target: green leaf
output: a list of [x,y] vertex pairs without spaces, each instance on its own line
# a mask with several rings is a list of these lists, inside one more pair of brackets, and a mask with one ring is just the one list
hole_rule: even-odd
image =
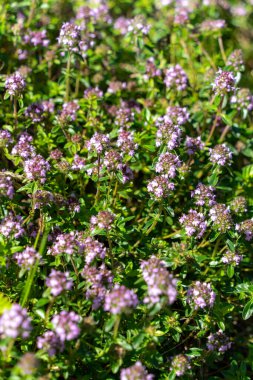
[[227,274],[229,278],[232,278],[234,275],[234,267],[231,265],[230,264],[227,268]]
[[250,318],[252,316],[253,312],[253,299],[251,299],[245,306],[243,310],[242,315],[243,319],[246,320]]
[[11,306],[11,304],[7,297],[2,293],[0,293],[0,316],[7,308],[8,310]]

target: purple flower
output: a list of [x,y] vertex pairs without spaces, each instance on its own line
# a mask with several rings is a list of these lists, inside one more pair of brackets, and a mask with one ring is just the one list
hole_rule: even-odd
[[56,333],[52,331],[46,331],[43,335],[37,338],[37,345],[38,349],[41,349],[47,352],[49,356],[53,356],[58,352],[62,352],[64,349],[64,343]]
[[187,136],[186,138],[185,145],[187,149],[187,153],[188,155],[192,155],[198,150],[203,150],[204,146],[203,141],[202,143],[201,138],[200,136],[196,138],[191,137]]
[[40,123],[43,119],[44,108],[42,103],[38,102],[30,104],[25,111],[25,116],[29,118],[34,123]]
[[232,227],[233,223],[229,208],[224,204],[221,204],[217,203],[210,209],[209,214],[211,219],[213,223],[213,226],[221,232],[224,233]]
[[179,220],[180,224],[184,227],[187,235],[190,236],[196,235],[197,238],[201,238],[206,230],[207,226],[204,215],[202,213],[198,213],[196,210],[190,209],[188,213],[189,214],[183,214],[181,218]]
[[90,220],[91,228],[92,230],[96,228],[97,227],[101,229],[103,229],[110,230],[114,221],[115,217],[115,215],[108,211],[101,211],[96,215],[98,216],[92,216]]
[[71,255],[73,254],[77,247],[77,243],[76,234],[72,231],[73,232],[58,235],[51,248],[48,249],[48,253],[53,255],[57,255],[65,253]]
[[80,39],[80,27],[72,23],[68,22],[67,22],[62,25],[58,39],[58,43],[64,48],[68,49],[70,51],[75,52],[73,51],[78,51],[78,46]]
[[230,206],[231,211],[235,214],[242,214],[246,212],[247,212],[247,202],[245,198],[246,197],[241,196],[237,196],[239,197],[236,197],[231,201]]
[[177,291],[176,287],[177,281],[167,270],[164,262],[160,260],[153,255],[149,260],[141,262],[141,268],[143,277],[148,286],[148,296],[144,298],[144,303],[148,303],[155,304],[160,302],[161,297],[165,296],[168,304],[172,304],[175,300],[177,295]]
[[58,336],[61,342],[72,340],[78,337],[80,333],[80,327],[79,329],[78,324],[80,321],[80,316],[76,314],[76,313],[72,311],[70,312],[63,310],[58,314],[54,315],[51,322],[52,322],[53,328],[55,332]]
[[95,259],[95,258],[104,259],[106,254],[106,247],[100,242],[96,240],[91,237],[89,237],[82,239],[81,237],[78,242],[80,249],[84,254],[85,256],[85,260],[87,264],[91,264]]
[[241,112],[246,111],[248,112],[253,110],[253,96],[250,92],[250,90],[246,88],[241,88],[237,93],[237,94],[231,97],[231,103],[234,108]]
[[[0,197],[2,196],[7,197],[11,199],[13,198],[14,194],[14,188],[12,180],[10,176],[6,175],[2,176],[0,174]],[[0,173],[4,174],[4,171],[0,172]]]
[[26,175],[27,179],[31,180],[32,181],[39,180],[43,184],[46,180],[47,171],[51,170],[50,169],[50,166],[48,162],[40,155],[38,154],[29,159],[24,162],[24,171]]
[[168,124],[165,120],[165,117],[161,117],[163,118],[159,118],[157,122],[158,128],[156,135],[156,146],[158,147],[162,145],[166,145],[169,150],[172,150],[179,146],[180,141],[181,139],[182,131],[179,127],[178,125],[175,125],[169,122]]
[[242,255],[238,255],[236,252],[232,252],[228,250],[225,253],[221,259],[222,262],[226,264],[234,265],[235,266],[239,265],[243,257]]
[[127,288],[123,285],[116,284],[112,290],[106,294],[105,298],[104,309],[106,311],[108,311],[113,314],[119,314],[124,313],[128,314],[131,310],[131,309],[136,307],[138,303],[138,299],[136,294],[131,290]]
[[75,154],[75,155],[72,162],[72,170],[82,170],[84,167],[86,163],[86,160],[82,157],[81,157],[77,154]]
[[191,192],[191,197],[195,199],[195,204],[201,206],[211,206],[215,204],[216,203],[215,198],[216,200],[216,197],[214,193],[215,189],[214,187],[205,185],[201,183],[199,183],[196,188],[196,189]]
[[117,147],[119,147],[121,151],[128,155],[133,156],[135,151],[138,147],[138,144],[134,143],[134,139],[133,132],[127,131],[122,128],[119,131],[119,133],[117,141]]
[[98,153],[96,154],[101,154],[105,148],[106,149],[109,145],[110,141],[109,139],[109,135],[106,135],[95,132],[95,133],[89,141],[87,141],[87,147],[88,151],[92,151]]
[[47,38],[47,31],[45,30],[41,30],[43,31],[29,31],[24,37],[24,42],[30,45],[35,47],[38,46],[46,47],[48,46],[50,41]]
[[175,356],[172,359],[170,370],[171,371],[173,371],[176,375],[177,376],[183,376],[187,370],[191,368],[190,364],[189,359],[186,355],[180,354]]
[[216,75],[215,81],[212,84],[213,89],[216,95],[224,95],[231,92],[235,92],[236,88],[235,87],[235,83],[236,79],[233,73],[228,71],[223,71],[219,69]]
[[34,146],[30,145],[33,140],[32,135],[31,137],[28,133],[24,132],[25,133],[21,134],[17,143],[13,148],[11,154],[15,156],[19,156],[26,159],[34,155],[35,154],[35,150]]
[[201,23],[200,28],[203,31],[217,31],[221,29],[225,28],[226,24],[225,20],[220,19],[218,20],[206,20]]
[[237,72],[244,71],[244,65],[243,54],[241,49],[235,49],[230,55],[227,60],[227,66],[231,66],[234,71]]
[[236,230],[245,235],[245,239],[248,241],[250,241],[252,239],[253,235],[253,219],[249,219],[239,223],[241,224],[236,224]]
[[88,283],[88,287],[86,291],[86,298],[91,299],[93,303],[92,306],[93,310],[98,309],[104,301],[107,291],[108,293],[108,288],[111,289],[113,280],[113,276],[110,270],[106,268],[104,263],[98,268],[93,266],[85,265],[81,275],[85,278]]
[[127,31],[134,34],[135,35],[146,35],[149,33],[150,27],[146,22],[143,16],[139,15],[138,15],[133,18],[134,19],[129,20]]
[[212,150],[211,148],[209,149],[210,155],[210,161],[214,164],[221,165],[219,166],[231,165],[232,155],[232,153],[228,147],[224,144],[219,144],[221,145],[216,145]]
[[161,74],[161,70],[157,68],[156,64],[155,63],[154,57],[151,57],[147,59],[146,66],[146,72],[145,76],[146,78],[150,78],[159,77]]
[[24,234],[25,232],[24,228],[22,227],[23,217],[19,215],[15,215],[15,216],[11,213],[10,213],[1,221],[0,228],[0,234],[8,238],[9,237],[13,236],[16,238],[18,238]]
[[126,368],[122,369],[120,373],[120,380],[153,380],[154,378],[155,377],[151,374],[148,374],[147,370],[146,369],[139,360],[133,366]]
[[53,296],[57,296],[63,292],[65,290],[69,290],[71,289],[73,285],[73,281],[69,276],[69,272],[65,272],[65,273],[52,269],[51,273],[49,275],[46,280],[46,284],[50,289],[51,287],[51,293]]
[[174,190],[175,186],[171,181],[170,183],[168,179],[165,175],[161,175],[153,178],[153,180],[150,180],[147,186],[148,193],[149,191],[153,197],[159,199],[168,197],[171,193]]
[[164,119],[164,122],[169,123],[176,125],[182,125],[188,122],[189,120],[189,114],[186,107],[182,108],[184,107],[174,106],[171,106],[167,107],[166,113],[163,119]]
[[17,263],[21,268],[24,268],[30,270],[33,265],[34,265],[36,261],[41,259],[41,255],[32,247],[26,247],[24,251],[20,252],[16,252],[13,256]]
[[212,307],[214,304],[215,299],[216,295],[214,291],[212,290],[211,285],[210,283],[209,283],[197,281],[188,289],[187,294],[187,302],[192,305],[193,305],[195,309],[201,308]]
[[27,310],[22,308],[19,304],[13,304],[10,309],[4,311],[0,318],[0,336],[3,338],[18,338],[16,337],[28,338],[30,334],[32,328],[31,324],[31,320],[27,313]]
[[104,158],[103,163],[104,168],[110,172],[114,172],[122,169],[122,157],[120,153],[115,150],[111,149],[107,151],[106,150]]
[[63,104],[62,110],[59,116],[59,122],[63,125],[76,120],[77,115],[77,111],[78,111],[80,107],[76,99],[75,101],[73,101],[67,102]]
[[176,65],[171,67],[165,71],[165,77],[164,82],[167,88],[169,89],[174,88],[178,91],[182,91],[186,89],[188,84],[188,78],[185,72],[179,64]]
[[211,351],[217,351],[222,353],[226,351],[231,348],[232,342],[230,342],[229,338],[221,331],[223,330],[219,330],[218,332],[210,334],[207,339],[208,340],[207,345],[208,350]]
[[11,96],[15,96],[19,95],[23,92],[26,85],[24,77],[23,77],[18,71],[13,74],[7,77],[6,81],[5,82],[5,86],[7,93]]
[[9,131],[5,130],[0,130],[0,146],[3,147],[7,147],[11,142],[12,144],[13,140],[11,135]]
[[189,19],[189,13],[190,13],[188,9],[180,6],[175,9],[175,14],[174,23],[177,25],[183,25],[187,23]]
[[155,168],[156,172],[163,174],[166,177],[170,178],[174,178],[176,175],[176,169],[180,167],[181,166],[181,162],[177,156],[171,153],[167,152],[162,154],[158,157],[158,161],[156,164]]

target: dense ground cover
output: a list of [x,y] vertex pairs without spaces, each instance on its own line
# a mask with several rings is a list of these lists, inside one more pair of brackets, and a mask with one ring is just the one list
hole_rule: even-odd
[[252,115],[253,57],[252,41],[253,1],[185,0],[109,0],[79,1],[49,0],[1,1],[0,5],[0,65],[1,69],[0,146],[1,161],[0,176],[0,379],[107,379],[135,380],[168,379],[211,379],[247,380],[253,377],[253,337],[251,316],[253,312],[252,246],[253,232],[253,164]]

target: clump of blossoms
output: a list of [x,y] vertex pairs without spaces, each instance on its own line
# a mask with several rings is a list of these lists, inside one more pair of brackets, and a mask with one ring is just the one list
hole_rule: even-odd
[[71,255],[73,254],[76,249],[77,244],[76,240],[76,236],[74,232],[70,232],[70,233],[63,234],[59,234],[56,238],[51,248],[48,249],[48,253],[52,255],[57,255],[65,253]]
[[177,65],[171,67],[165,71],[165,77],[164,82],[167,88],[170,89],[174,88],[178,91],[185,91],[188,85],[188,78],[185,72],[182,67],[178,64],[175,64]]
[[235,227],[237,231],[245,235],[245,239],[248,241],[250,241],[253,237],[253,219],[249,219],[235,225]]
[[228,337],[221,331],[223,330],[219,330],[218,332],[210,334],[207,339],[207,347],[209,351],[217,351],[222,353],[230,349],[232,345],[232,343]]
[[28,338],[32,329],[30,317],[28,315],[27,310],[23,308],[18,304],[13,304],[10,309],[4,311],[0,318],[0,336],[3,338],[16,338],[20,337],[24,338]]
[[151,374],[148,374],[148,373],[146,369],[139,360],[133,366],[126,368],[122,369],[120,375],[120,380],[153,380],[154,378],[155,377]]
[[216,203],[215,198],[216,200],[216,197],[214,193],[215,189],[214,187],[205,185],[201,183],[199,183],[196,188],[196,189],[191,192],[191,197],[194,198],[195,202],[196,205],[203,206],[212,206]]
[[68,22],[67,22],[62,25],[58,39],[58,43],[64,48],[70,51],[78,51],[78,47],[80,40],[80,27],[72,23]]
[[128,314],[130,311],[138,305],[138,299],[136,294],[131,290],[127,288],[123,285],[116,284],[111,291],[106,294],[105,299],[104,306],[104,310],[109,312],[113,314],[120,314],[124,313]]
[[108,135],[106,135],[99,133],[96,132],[86,144],[87,146],[88,151],[95,152],[100,155],[103,151],[105,149],[109,146],[110,140]]
[[244,111],[244,110],[248,112],[253,110],[253,96],[250,91],[250,90],[246,88],[241,88],[243,89],[239,89],[237,93],[233,96],[232,96],[230,101],[232,106],[238,110],[239,112]]
[[41,255],[32,247],[26,247],[24,251],[15,253],[13,257],[17,263],[21,268],[27,269],[31,269],[31,268],[35,263],[36,261],[41,259]]
[[197,281],[188,289],[187,294],[187,302],[191,305],[196,309],[202,308],[211,307],[215,304],[214,303],[216,296],[215,292],[211,289],[211,284],[209,283]]
[[225,253],[221,259],[222,262],[226,264],[234,265],[236,266],[240,264],[240,263],[243,258],[243,256],[229,250],[225,252]]
[[180,141],[181,139],[182,131],[179,127],[179,126],[168,123],[164,121],[164,118],[160,118],[157,123],[158,127],[158,129],[156,135],[156,146],[158,147],[164,145],[162,144],[166,145],[169,150],[172,150],[179,146]]
[[92,307],[95,311],[97,309],[104,303],[106,294],[107,294],[108,290],[112,288],[113,278],[111,271],[107,269],[104,263],[99,267],[97,268],[94,266],[85,265],[85,266],[81,274],[89,284],[86,293],[86,298],[92,300]]
[[200,136],[195,138],[187,136],[185,141],[185,145],[187,149],[187,153],[188,155],[192,155],[197,151],[203,150],[204,146],[204,144],[201,140],[201,138]]
[[169,181],[167,177],[163,175],[159,176],[157,176],[153,178],[154,179],[148,182],[147,189],[149,193],[150,193],[152,197],[157,198],[159,199],[168,197],[174,189],[175,187],[174,183],[170,182]]
[[140,15],[138,15],[133,18],[134,19],[129,20],[128,27],[127,25],[127,30],[129,33],[133,33],[135,35],[146,35],[149,33],[150,27],[146,22],[144,18]]
[[177,291],[176,287],[177,281],[167,270],[164,262],[160,260],[153,255],[148,261],[142,261],[140,265],[143,277],[148,286],[148,296],[144,298],[144,303],[148,303],[155,304],[160,302],[161,298],[165,296],[167,304],[172,304],[175,300],[177,295]]
[[95,229],[97,227],[103,229],[110,230],[112,227],[113,221],[114,223],[115,216],[114,214],[108,211],[100,211],[97,216],[92,216],[90,220],[91,228],[91,229]]
[[[14,192],[14,189],[13,182],[10,176],[9,177],[6,173],[6,176],[3,170],[1,173],[0,171],[0,197],[3,196],[8,197],[11,199],[13,198],[15,190]],[[2,174],[4,175],[1,175]]]
[[58,314],[54,315],[51,322],[53,326],[53,329],[59,338],[62,342],[71,340],[75,339],[79,336],[80,332],[80,329],[78,325],[81,319],[79,315],[72,311],[69,312],[65,310],[63,310]]
[[245,198],[246,197],[241,196],[237,196],[239,197],[235,197],[230,203],[230,207],[229,205],[231,211],[236,214],[242,214],[246,212],[247,212],[247,202]]
[[23,219],[21,215],[14,215],[10,213],[1,221],[0,228],[0,234],[8,238],[14,236],[12,237],[18,238],[23,235],[25,231],[22,225]]
[[181,166],[181,162],[178,157],[174,154],[168,152],[160,155],[156,164],[155,169],[157,173],[160,173],[169,178],[174,178],[176,175],[176,169],[180,167]]
[[46,47],[48,46],[50,42],[48,38],[47,37],[47,32],[46,30],[38,31],[31,31],[31,30],[25,35],[24,36],[24,42],[35,47],[39,46]]
[[32,181],[38,180],[39,182],[43,183],[46,181],[46,177],[47,173],[50,169],[50,165],[42,156],[38,154],[29,159],[24,162],[24,171],[27,178],[28,179]]
[[236,49],[230,54],[227,60],[227,66],[233,67],[231,68],[236,72],[240,71],[239,72],[244,70],[244,63],[242,51],[241,49]]
[[166,111],[166,113],[164,117],[164,121],[167,123],[169,123],[177,125],[182,125],[188,122],[189,120],[189,114],[186,107],[173,106],[169,106]]
[[81,235],[78,239],[78,243],[80,251],[84,252],[85,258],[85,262],[88,264],[92,263],[96,258],[99,259],[104,259],[106,254],[106,248],[103,243],[100,242],[92,237],[82,238],[82,236]]
[[222,204],[216,203],[210,210],[209,212],[210,218],[213,223],[213,226],[221,232],[224,233],[231,229],[233,225],[233,223],[229,207],[228,207],[224,204]]
[[180,354],[173,357],[171,362],[170,371],[173,371],[176,375],[177,376],[183,376],[191,367],[189,360],[189,359],[186,355]]
[[47,352],[49,356],[53,356],[58,352],[62,352],[64,349],[64,343],[57,334],[53,331],[48,330],[50,331],[46,331],[43,335],[38,337],[37,340],[37,346],[38,348]]
[[77,111],[78,111],[80,107],[77,101],[71,101],[63,104],[62,109],[62,110],[59,115],[58,119],[61,124],[66,124],[75,121],[77,116]]
[[226,24],[225,20],[221,19],[217,20],[206,20],[201,23],[200,28],[203,31],[217,31],[221,29],[225,28]]
[[183,214],[180,218],[179,220],[180,224],[184,227],[187,235],[190,236],[196,235],[197,238],[201,238],[206,230],[207,226],[207,222],[205,220],[204,214],[197,212],[196,210],[190,209],[188,213],[189,214]]
[[117,147],[119,148],[126,154],[133,156],[138,146],[139,145],[134,142],[134,137],[133,132],[124,130],[122,127],[119,131],[119,133],[117,141]]
[[32,136],[25,132],[21,134],[17,143],[12,149],[11,154],[15,156],[19,156],[26,159],[32,156],[34,156],[35,152],[35,149],[33,145],[31,145],[31,143],[33,140]]
[[71,289],[73,285],[73,281],[70,277],[68,272],[62,272],[52,269],[51,273],[49,275],[46,279],[46,284],[50,289],[50,291],[53,296],[57,296],[63,292],[65,290],[69,290]]
[[221,165],[219,166],[231,165],[232,155],[232,153],[228,147],[224,144],[221,144],[217,145],[213,148],[209,150],[210,154],[210,161],[214,164]]
[[17,96],[21,94],[24,90],[26,86],[26,83],[24,77],[18,71],[13,74],[7,77],[7,78],[5,82],[5,88],[7,93],[11,96]]
[[235,85],[236,81],[236,79],[233,73],[228,71],[224,71],[220,69],[219,69],[216,75],[215,81],[212,84],[213,89],[216,95],[225,95],[225,94],[233,92],[234,93],[236,89]]
[[6,130],[0,130],[0,147],[6,147],[12,143],[13,142],[12,137],[10,132]]

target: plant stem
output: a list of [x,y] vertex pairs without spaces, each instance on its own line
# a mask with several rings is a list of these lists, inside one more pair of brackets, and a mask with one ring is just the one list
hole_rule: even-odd
[[116,338],[117,338],[119,326],[120,324],[121,316],[119,315],[118,314],[114,325],[113,336],[114,341]]
[[160,202],[158,213],[154,219],[154,220],[152,224],[148,230],[146,231],[146,235],[150,235],[148,234],[154,229],[157,224],[162,213],[163,208],[163,204],[161,203]]
[[207,145],[212,137],[217,125],[221,110],[223,99],[223,97],[222,97],[219,105],[218,108],[215,118],[214,122],[211,129],[208,137],[206,141],[206,143]]
[[72,53],[68,52],[68,56],[66,72],[66,88],[65,101],[67,102],[69,100],[70,84],[70,75],[71,59],[71,54]]
[[[29,298],[30,293],[33,282],[37,269],[39,265],[40,259],[38,259],[30,270],[28,274],[24,289],[22,295],[20,304],[23,308],[26,305],[27,301]],[[47,241],[48,233],[49,233],[49,229],[46,229],[42,238],[39,249],[39,253],[42,255],[44,251]]]
[[98,175],[97,186],[97,190],[95,198],[95,206],[98,203],[100,195],[100,165],[101,157],[99,153],[98,158]]
[[15,125],[16,127],[18,123],[18,119],[17,106],[17,100],[16,96],[14,96],[13,101],[13,113]]
[[224,48],[223,41],[221,36],[219,36],[218,39],[218,41],[222,57],[225,64],[226,66],[226,62],[227,60]]

